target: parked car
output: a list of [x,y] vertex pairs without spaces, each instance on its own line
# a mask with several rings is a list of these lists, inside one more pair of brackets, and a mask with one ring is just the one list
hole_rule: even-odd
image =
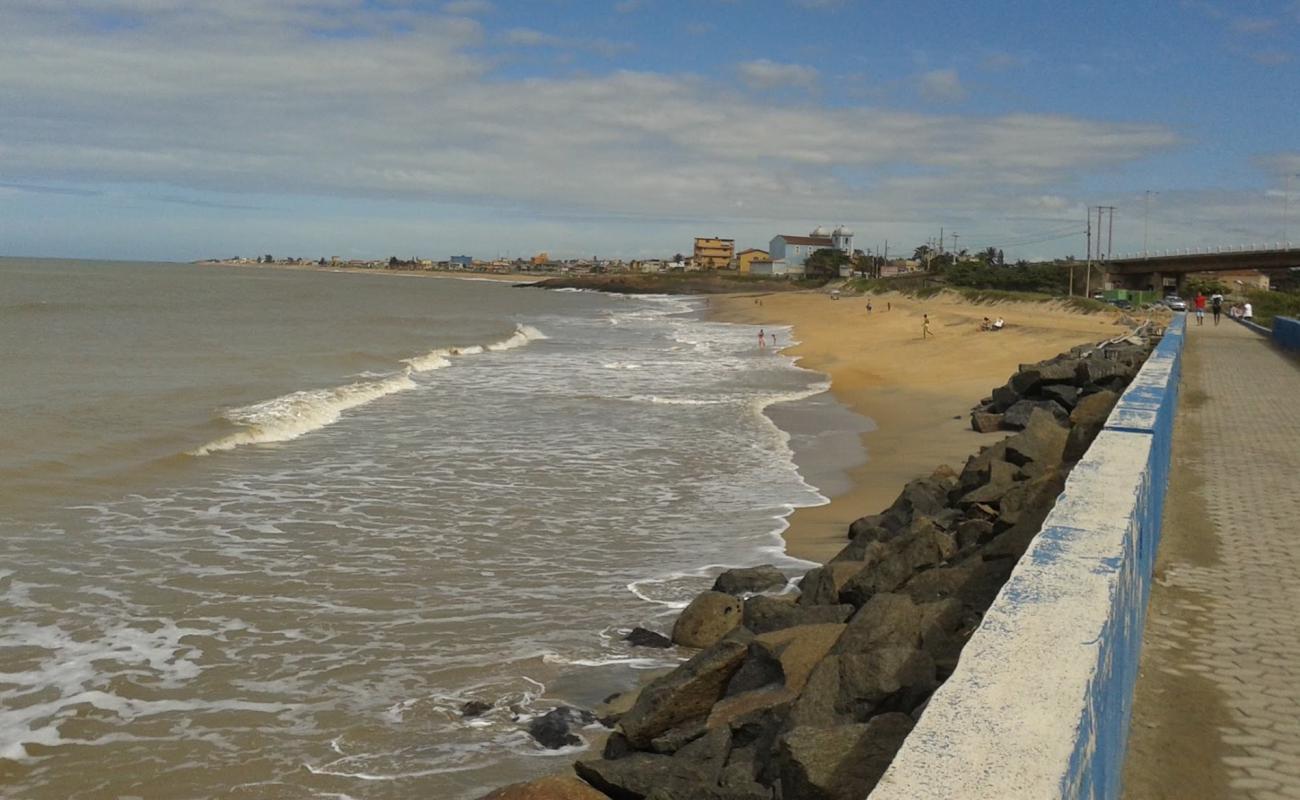
[[1117,298],[1107,302],[1118,309],[1125,310],[1130,310],[1133,308],[1133,304],[1127,299]]
[[1187,305],[1186,301],[1179,297],[1174,295],[1172,295],[1165,297],[1164,304],[1170,309],[1174,311],[1187,311]]

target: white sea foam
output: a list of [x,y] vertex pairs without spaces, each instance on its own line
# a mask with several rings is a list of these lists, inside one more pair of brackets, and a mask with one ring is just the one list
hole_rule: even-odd
[[493,352],[508,350],[524,346],[533,341],[549,338],[536,328],[528,325],[521,324],[516,326],[516,332],[507,339],[487,345],[486,349]]
[[486,345],[440,348],[405,360],[406,367],[402,372],[379,379],[359,382],[335,388],[297,391],[267,401],[228,410],[221,416],[243,429],[208,443],[189,453],[196,456],[231,450],[242,445],[271,443],[288,441],[337,422],[345,411],[367,404],[382,397],[417,387],[410,376],[451,366],[451,359],[481,354],[485,352],[511,350],[548,337],[535,327],[519,324],[509,337]]
[[206,444],[189,453],[196,456],[231,450],[242,445],[289,441],[338,421],[343,412],[364,405],[382,397],[417,387],[407,371],[380,380],[360,382],[336,388],[299,391],[251,405],[229,410],[223,416],[243,429]]

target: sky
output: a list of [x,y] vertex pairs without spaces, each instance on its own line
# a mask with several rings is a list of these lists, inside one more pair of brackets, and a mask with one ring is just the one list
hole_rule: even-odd
[[449,255],[642,258],[689,253],[695,235],[735,238],[738,248],[765,247],[772,236],[843,224],[855,230],[857,248],[907,252],[944,232],[949,249],[1003,248],[1008,258],[1084,257],[1087,208],[1115,206],[1111,253],[1300,240],[1300,0],[1049,3],[801,0],[0,0],[0,255],[167,260],[244,256],[447,259]]

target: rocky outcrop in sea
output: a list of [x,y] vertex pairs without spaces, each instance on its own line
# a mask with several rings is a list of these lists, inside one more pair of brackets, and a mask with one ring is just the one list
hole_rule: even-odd
[[[946,466],[908,483],[889,508],[851,523],[846,545],[831,561],[804,574],[796,594],[763,594],[787,588],[785,577],[771,566],[728,571],[684,609],[671,634],[676,645],[700,649],[688,661],[623,700],[624,713],[603,718],[615,726],[600,757],[578,760],[574,769],[585,785],[618,800],[862,800],[881,777],[936,689],[953,672],[963,648],[1051,510],[1069,471],[1100,431],[1119,396],[1150,352],[1139,339],[1078,348],[1038,364],[1024,365],[972,411],[972,426],[979,431],[1009,430],[1013,434],[971,456],[959,471]],[[582,797],[566,781],[562,792],[525,795],[538,798]]]

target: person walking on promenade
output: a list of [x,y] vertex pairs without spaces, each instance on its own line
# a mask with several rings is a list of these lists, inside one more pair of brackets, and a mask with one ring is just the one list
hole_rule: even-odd
[[1220,317],[1224,298],[1221,293],[1215,292],[1210,299],[1214,325],[1218,325],[1220,321]]
[[1203,325],[1204,315],[1206,304],[1206,298],[1202,292],[1198,291],[1194,301],[1197,325]]
[[923,314],[922,335],[923,340],[933,336],[930,327],[930,322],[927,314]]

